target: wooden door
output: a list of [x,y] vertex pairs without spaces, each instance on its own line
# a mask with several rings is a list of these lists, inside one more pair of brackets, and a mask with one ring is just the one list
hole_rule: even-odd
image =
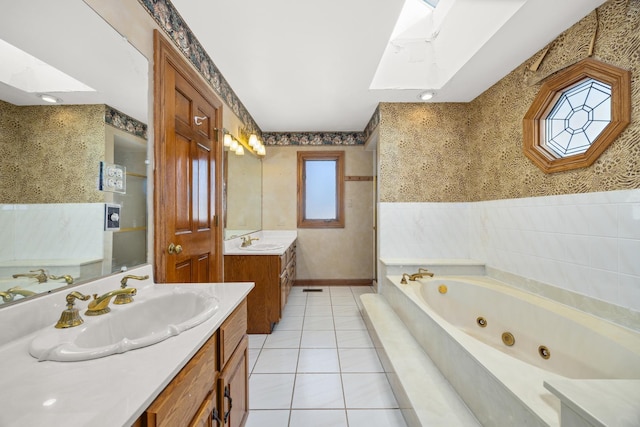
[[156,281],[174,283],[222,282],[222,232],[219,222],[221,207],[221,170],[222,146],[220,142],[221,114],[221,104],[212,91],[163,37],[156,31],[154,35],[155,50],[154,78],[155,172],[154,221],[155,235],[154,244]]

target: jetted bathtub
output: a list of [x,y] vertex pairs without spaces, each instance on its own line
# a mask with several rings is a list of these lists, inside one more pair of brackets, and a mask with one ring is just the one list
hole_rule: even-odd
[[400,284],[400,276],[389,276],[382,289],[382,293],[416,339],[483,425],[498,426],[558,426],[560,422],[560,401],[543,386],[545,381],[573,379],[640,379],[640,334],[552,301],[508,286],[486,277],[438,277],[421,279],[407,284]]

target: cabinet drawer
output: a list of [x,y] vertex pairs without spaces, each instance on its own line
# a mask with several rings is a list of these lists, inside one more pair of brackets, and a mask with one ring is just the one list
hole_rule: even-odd
[[220,328],[220,367],[226,366],[225,365],[244,336],[247,331],[247,304],[245,299],[225,321]]
[[[196,414],[194,418],[189,425],[189,427],[212,427],[212,415],[215,407],[216,398],[216,394],[212,391],[207,397]],[[217,422],[213,421],[216,424],[213,424],[215,427],[219,426]]]
[[203,402],[214,389],[218,374],[216,367],[217,332],[215,333],[176,376],[150,406],[144,415],[147,427],[165,426],[169,427],[184,424],[186,420],[193,420]]

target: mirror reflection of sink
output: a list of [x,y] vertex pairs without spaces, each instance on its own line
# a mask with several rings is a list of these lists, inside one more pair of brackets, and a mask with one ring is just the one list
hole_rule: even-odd
[[245,247],[241,247],[241,249],[249,251],[270,251],[284,248],[284,244],[270,243],[253,243],[252,245]]
[[[89,319],[84,317],[85,323],[76,327],[65,329],[48,328],[35,337],[30,346],[29,351],[32,356],[40,360],[67,361],[79,361],[99,358],[155,344],[198,325],[213,316],[218,310],[219,304],[217,297],[201,292],[175,289],[144,300],[136,300],[130,304],[118,306],[111,305],[112,311],[107,314]],[[82,315],[84,309],[79,307]]]

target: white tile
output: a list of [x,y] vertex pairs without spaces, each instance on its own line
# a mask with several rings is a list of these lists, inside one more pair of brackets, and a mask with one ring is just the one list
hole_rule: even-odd
[[298,373],[340,373],[340,365],[338,361],[338,354],[336,348],[326,349],[313,349],[301,348],[299,354],[297,370]]
[[366,326],[361,316],[355,317],[335,317],[334,321],[336,330],[365,330]]
[[333,286],[331,287],[330,288],[330,294],[332,297],[335,296],[352,296],[352,292],[350,287],[346,286]]
[[304,316],[305,312],[305,306],[303,305],[292,305],[286,304],[282,314],[283,318],[285,318],[291,316]]
[[287,299],[286,304],[289,305],[306,305],[307,299],[306,295],[294,295],[290,294]]
[[333,306],[332,309],[334,317],[346,317],[361,316],[360,310],[357,306],[349,305],[345,305],[343,306]]
[[619,225],[618,235],[620,238],[635,239],[640,239],[640,203],[626,203],[618,205]]
[[307,305],[305,313],[305,316],[309,317],[310,316],[332,316],[332,309],[330,303],[320,305]]
[[275,331],[270,334],[267,338],[264,344],[263,348],[299,348],[300,344],[301,331],[295,331],[284,330],[280,331]]
[[253,371],[255,373],[294,373],[296,372],[299,349],[266,348],[261,351]]
[[640,251],[640,240],[620,239],[619,244],[620,258],[619,273],[636,276],[640,276],[640,262],[638,262]]
[[311,330],[334,330],[334,320],[332,316],[305,316],[303,328],[304,331]]
[[249,339],[248,347],[251,348],[261,348],[264,344],[265,341],[267,337],[267,334],[250,334],[248,335]]
[[373,344],[367,331],[365,330],[351,330],[345,331],[339,330],[341,331],[336,331],[337,342],[338,348],[373,348]]
[[382,409],[356,410],[348,409],[347,412],[349,427],[405,427],[407,426],[400,410],[398,409]]
[[249,373],[252,373],[254,367],[261,350],[262,349],[250,348],[248,350],[249,359],[248,364],[249,362]]
[[356,305],[356,302],[353,296],[339,296],[335,297],[332,297],[331,300],[333,306],[352,306]]
[[249,399],[250,409],[288,409],[290,408],[295,378],[295,374],[253,374],[250,379],[249,392],[250,394]]
[[342,383],[340,374],[297,374],[296,377],[292,405],[292,409],[313,408],[344,408],[345,406],[342,390]]
[[383,372],[382,366],[375,349],[370,348],[356,349],[348,349],[342,348],[338,350],[341,370],[341,372],[353,373],[358,372],[367,372],[371,373],[378,372]]
[[345,398],[347,408],[398,408],[398,405],[385,374],[383,373],[346,373],[342,375]]
[[352,293],[356,296],[368,293],[372,293],[374,292],[372,287],[370,286],[352,286],[351,289]]
[[286,427],[289,421],[290,411],[288,410],[256,410],[252,409],[249,413],[245,427]]
[[345,410],[293,410],[291,413],[291,419],[288,427],[347,427],[347,422]]
[[320,294],[309,295],[307,298],[307,306],[328,305],[330,305],[331,301],[331,297],[329,293],[325,293],[327,294],[323,294],[319,295]]
[[274,331],[293,330],[302,330],[304,316],[287,316],[289,317],[284,317],[274,326]]
[[334,331],[303,331],[302,335],[301,348],[336,348],[336,336]]

